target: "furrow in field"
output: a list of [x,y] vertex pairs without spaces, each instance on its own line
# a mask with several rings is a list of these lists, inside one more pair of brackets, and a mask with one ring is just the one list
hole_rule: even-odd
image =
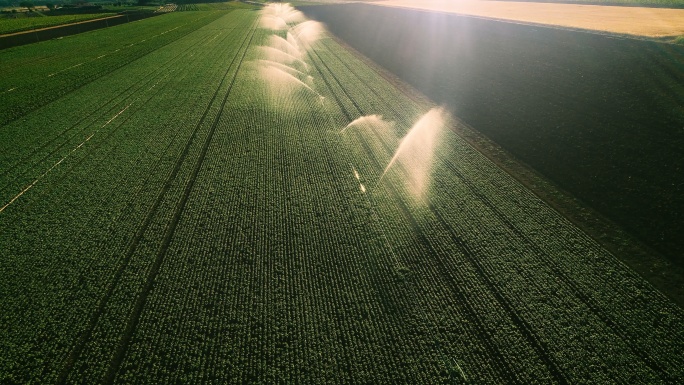
[[[25,241],[2,242],[6,247],[8,260],[1,267],[7,276],[14,276],[21,268],[21,264],[10,268],[11,257],[27,247],[33,247],[34,273],[27,278],[40,276],[43,269],[52,270],[54,291],[55,295],[59,295],[65,289],[59,285],[73,285],[68,281],[76,277],[66,269],[76,261],[73,257],[83,254],[86,250],[90,251],[82,262],[86,264],[91,260],[92,269],[102,269],[101,273],[108,273],[109,258],[91,259],[92,251],[101,250],[101,257],[114,253],[120,242],[125,240],[130,229],[135,229],[138,225],[130,222],[139,218],[135,212],[140,212],[151,191],[145,191],[145,177],[152,177],[151,185],[161,186],[163,181],[156,182],[157,177],[147,174],[142,167],[150,167],[148,171],[158,167],[158,162],[148,162],[153,157],[161,156],[162,163],[168,163],[163,150],[159,151],[159,144],[167,145],[166,140],[177,136],[177,126],[187,118],[195,119],[196,113],[184,114],[180,108],[189,92],[182,92],[178,101],[165,100],[162,96],[168,94],[168,88],[158,93],[148,106],[153,112],[147,111],[148,118],[138,112],[133,120],[123,121],[125,113],[109,125],[124,125],[126,130],[117,129],[113,137],[96,136],[90,141],[99,140],[92,145],[101,149],[92,153],[93,157],[69,160],[69,168],[86,166],[91,170],[102,169],[102,176],[109,175],[112,179],[96,181],[98,172],[85,175],[81,172],[71,173],[66,169],[60,170],[70,175],[66,180],[56,173],[42,188],[40,192],[21,204],[23,212],[35,212],[35,216],[30,216],[29,222],[40,223],[40,218],[48,218],[63,207],[79,207],[79,210],[50,223],[68,224],[64,226],[45,227],[45,224],[35,227],[37,237],[53,236],[63,241],[56,247],[51,247],[52,253],[45,249],[51,246],[29,241],[33,235],[24,234]],[[204,71],[203,66],[189,67],[177,75],[178,84],[187,78],[187,84],[195,84],[197,92],[210,85],[202,83],[212,79],[199,79],[193,70]],[[9,313],[18,318],[25,316],[27,322],[31,323],[31,317],[50,310],[59,312],[59,305],[63,300],[58,300],[40,310],[29,306],[20,311]],[[12,222],[18,211],[11,215],[4,211],[2,220],[6,226],[5,236],[12,234],[22,221]],[[91,273],[99,271],[86,268],[79,276],[78,280],[92,289]],[[80,311],[75,311],[60,321],[80,323],[78,319]],[[65,258],[51,260],[47,266],[41,255],[53,255],[61,255]],[[168,131],[164,130],[158,131],[160,119],[168,119]],[[79,231],[85,231],[94,238],[78,240]],[[47,355],[53,346],[51,343],[40,344]],[[125,213],[120,211],[124,206],[132,204],[133,213]],[[138,196],[125,190],[133,187],[143,195]],[[42,326],[36,325],[36,331],[50,327],[52,322]],[[118,145],[98,147],[110,140]],[[111,227],[110,220],[117,221],[122,227]],[[103,234],[108,234],[114,237],[105,243]],[[60,362],[62,358],[50,358],[45,362]],[[81,221],[85,218],[86,222],[69,224],[71,220]],[[142,135],[143,142],[137,143],[134,139]],[[24,278],[13,281],[18,285],[22,285]],[[107,201],[108,205],[102,207],[97,202]],[[138,165],[135,161],[135,156],[144,162]],[[131,177],[137,175],[142,171],[140,180]],[[100,195],[87,194],[87,190],[93,191]],[[66,189],[56,188],[60,186],[72,186]],[[49,195],[45,196],[46,190],[54,191]],[[211,86],[213,92],[216,86],[214,82]],[[41,196],[48,199],[41,203]],[[195,93],[191,101],[198,99]],[[93,298],[90,294],[83,299]],[[207,63],[217,63],[214,59]],[[111,189],[106,188],[111,181]],[[152,146],[145,146],[149,141]],[[158,144],[153,142],[163,140]],[[23,303],[20,298],[17,303]],[[4,291],[9,294],[13,291]],[[68,342],[64,346],[72,344]]]
[[[593,304],[588,296],[583,294],[574,283],[574,282],[566,277],[563,282],[569,287],[570,297],[576,296],[588,307],[587,311],[593,312],[597,318],[602,319],[606,322],[610,329],[615,330],[617,334],[622,336],[628,340],[634,337],[634,333],[629,337],[622,328],[620,324],[605,318],[605,309],[597,308],[598,304]],[[514,233],[516,237],[527,243],[526,249],[531,247],[535,251],[539,258],[543,258],[544,262],[550,264],[552,269],[552,275],[563,277],[563,272],[558,269],[553,267],[553,260],[547,258],[547,253],[552,251],[541,252],[536,245],[529,238],[525,236],[525,233],[516,227]],[[637,357],[639,357],[646,362],[657,371],[661,373],[667,373],[666,368],[660,366],[657,361],[649,357],[649,353],[642,352],[640,349],[630,344],[627,349],[631,349]],[[500,213],[495,215],[501,220],[502,225],[507,227],[514,226],[509,220]],[[474,197],[487,203],[489,199],[480,193]],[[527,274],[527,280],[535,280],[540,278],[533,275]],[[501,207],[509,207],[503,202],[496,203]],[[441,220],[443,226],[447,229],[450,228]],[[367,100],[371,97],[362,97],[362,100]],[[498,206],[488,205],[495,208]],[[456,198],[452,194],[452,199]],[[436,210],[435,214],[440,214]],[[623,319],[621,322],[627,321]]]
[[[42,162],[55,157],[57,153],[79,136],[87,135],[89,128],[95,128],[102,121],[116,112],[120,105],[139,94],[140,90],[152,85],[147,91],[158,86],[162,81],[173,73],[175,64],[184,57],[188,51],[194,48],[194,44],[188,44],[185,51],[181,51],[161,64],[152,68],[149,72],[144,72],[137,77],[126,76],[123,82],[128,87],[115,90],[114,95],[104,101],[99,100],[95,103],[88,105],[89,114],[83,114],[74,122],[51,135],[45,132],[38,138],[43,142],[30,142],[31,149],[27,149],[15,140],[12,147],[3,152],[6,156],[7,162],[1,166],[3,170],[0,174],[0,178],[4,178],[10,173],[19,177],[35,168]],[[130,67],[117,72],[131,73]],[[48,110],[46,114],[54,114],[54,111]],[[64,109],[64,106],[56,107],[58,109]],[[23,136],[28,140],[28,134]],[[116,73],[111,75],[116,77]],[[3,189],[8,187],[3,185]]]
[[[170,223],[166,226],[166,231],[153,263],[149,271],[143,287],[136,300],[133,310],[129,317],[121,340],[117,346],[117,349],[105,376],[105,383],[113,383],[127,351],[130,340],[136,327],[150,291],[172,240],[178,223],[187,203],[188,196],[192,190],[197,175],[205,159],[208,147],[213,137],[218,122],[218,118],[213,123],[207,135],[198,158],[195,162],[194,169],[187,182],[180,200],[177,205]],[[226,71],[223,80],[227,78],[232,69],[234,72],[225,95],[220,105],[218,116],[224,108],[253,36],[254,32],[246,36],[241,47]],[[210,107],[216,100],[217,93],[215,94],[204,115],[196,127],[195,132],[199,130]],[[178,161],[179,168],[187,154],[185,150],[183,155]],[[188,143],[192,143],[194,139],[194,134]],[[221,83],[217,91],[221,88]]]
[[[91,334],[103,313],[109,299],[118,285],[122,275],[128,267],[130,260],[142,237],[159,207],[161,199],[168,191],[179,170],[181,164],[187,153],[187,149],[189,145],[193,140],[194,136],[192,134],[186,142],[185,149],[177,159],[176,164],[167,177],[166,181],[163,185],[154,204],[151,205],[141,225],[131,241],[117,270],[112,281],[109,285],[106,293],[97,307],[97,309],[93,314],[88,328],[81,336],[69,359],[66,361],[72,363],[65,366],[61,376],[62,380],[65,381],[73,363],[79,356],[87,341],[91,338]],[[206,108],[205,114],[196,127],[200,125],[207,112],[209,107]],[[161,86],[159,92],[169,92]],[[192,67],[190,64],[185,66],[186,71]],[[224,39],[224,43],[228,41],[228,36]],[[216,91],[220,90],[220,84]],[[191,70],[185,74],[192,73]],[[203,47],[199,49],[207,49]],[[201,60],[198,56],[197,60]],[[209,105],[214,101],[212,100]]]
[[[4,86],[0,81],[0,89],[15,88],[15,92],[7,93],[0,104],[3,108],[0,118],[0,134],[4,125],[25,116],[49,102],[56,100],[82,87],[143,56],[168,45],[219,17],[220,13],[208,14],[186,22],[172,33],[164,35],[159,39],[152,39],[131,49],[122,45],[131,39],[135,40],[156,29],[163,28],[166,23],[172,25],[183,20],[183,15],[168,15],[114,27],[117,36],[111,36],[111,29],[99,30],[69,38],[66,44],[72,45],[79,51],[67,50],[59,40],[50,41],[14,48],[5,56],[7,60],[3,64],[10,68],[26,68],[26,72],[21,76],[10,76],[7,80],[21,79],[21,83]],[[49,62],[51,66],[36,66],[14,67],[15,63],[14,57],[21,58],[27,52],[35,52],[36,57],[54,52],[59,55]],[[83,58],[111,49],[110,45],[97,44],[97,39],[104,34],[115,41],[121,41],[121,47],[114,51],[117,55],[110,54],[104,59],[93,59],[88,62],[94,65],[84,65]],[[45,77],[53,73],[52,77]],[[64,70],[69,67],[73,70]]]
[[[634,343],[634,337],[641,334],[639,330],[644,330],[643,326],[631,327],[632,320],[625,318],[623,314],[611,316],[616,318],[611,318],[607,312],[611,308],[604,302],[599,303],[591,296],[596,286],[595,281],[585,287],[576,282],[577,277],[586,276],[586,273],[574,274],[570,277],[571,272],[564,271],[569,265],[561,267],[558,260],[548,257],[561,248],[572,254],[577,252],[565,243],[558,241],[558,237],[545,237],[543,242],[532,239],[527,233],[516,226],[509,218],[528,216],[532,213],[536,212],[537,208],[531,209],[527,212],[513,208],[510,201],[521,202],[518,196],[530,196],[530,192],[520,188],[511,190],[509,186],[501,183],[501,191],[509,191],[503,199],[498,199],[503,194],[499,193],[487,195],[479,191],[477,186],[460,172],[453,159],[449,157],[444,157],[443,161],[449,164],[450,169],[465,183],[469,184],[469,189],[481,200],[487,203],[497,217],[521,239],[534,250],[538,257],[552,269],[552,274],[561,277],[572,292],[598,317],[605,320],[608,325],[612,329],[625,340]],[[665,373],[664,368],[659,368],[658,362],[667,362],[670,357],[663,357],[656,359],[651,358],[648,353],[640,351],[636,346],[630,344],[630,348],[639,356],[652,367]],[[631,288],[619,283],[612,291],[627,294]],[[587,239],[587,237],[575,228],[574,232],[569,232],[568,236],[572,239],[581,238]],[[440,192],[451,199],[456,199],[450,188]],[[376,99],[382,100],[382,94],[377,93],[375,85],[369,88],[374,94]],[[348,70],[354,72],[358,66],[347,65]],[[491,178],[490,180],[506,180],[499,178]],[[586,265],[585,261],[576,266]],[[629,332],[624,328],[629,325]],[[497,198],[494,203],[491,198]],[[539,228],[534,233],[538,234]],[[532,220],[537,216],[531,216]],[[598,245],[593,247],[598,249]]]
[[[368,143],[363,140],[362,144],[366,150],[366,151],[371,159],[375,159],[377,161],[376,154],[380,151],[374,150],[368,147]],[[360,115],[368,114],[370,111],[357,110],[359,111],[355,111]],[[420,227],[414,227],[414,231],[420,234],[421,232]],[[376,163],[376,168],[381,169],[384,165],[380,163]],[[343,87],[341,82],[336,79],[338,87]],[[362,97],[358,100],[370,100],[366,97]],[[335,76],[331,71],[331,75],[335,78]],[[426,241],[426,245],[430,245],[430,243]],[[506,361],[502,361],[501,364],[505,364]],[[409,214],[408,218],[412,218]],[[346,94],[348,97],[349,95],[347,92]],[[345,84],[349,84],[346,81]],[[433,251],[434,254],[434,248]]]

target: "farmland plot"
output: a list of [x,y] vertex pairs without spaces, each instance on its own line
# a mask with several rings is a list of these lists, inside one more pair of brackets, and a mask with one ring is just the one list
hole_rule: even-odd
[[459,118],[567,191],[656,250],[680,269],[684,264],[684,172],[684,158],[680,155],[684,140],[684,48],[671,44],[490,20],[452,14],[357,4],[340,4],[301,8],[311,17],[323,22],[337,36],[432,99],[449,107]]
[[[237,10],[1,128],[15,131],[44,129],[56,112],[113,88],[114,99],[105,99],[88,118],[76,113],[60,116],[59,127],[47,139],[28,132],[15,147],[2,142],[3,150],[18,153],[3,160],[3,205],[31,186],[0,213],[1,286],[0,380],[17,384],[41,377],[46,382],[164,383],[245,382],[270,383],[484,383],[675,382],[682,379],[683,312],[576,228],[446,128],[454,122],[443,109],[413,101],[319,30],[284,6],[266,14]],[[410,146],[411,132],[434,128],[432,145]],[[286,25],[264,22],[271,14],[287,20]],[[420,176],[411,166],[428,159]]]
[[[11,48],[2,51],[3,60],[0,64],[0,124],[5,124],[70,92],[108,74],[112,71],[172,42],[221,16],[220,12],[203,12],[192,17],[170,14],[148,20],[97,31],[66,37],[58,44],[54,42],[42,42],[23,47]],[[104,39],[109,44],[101,44]]]

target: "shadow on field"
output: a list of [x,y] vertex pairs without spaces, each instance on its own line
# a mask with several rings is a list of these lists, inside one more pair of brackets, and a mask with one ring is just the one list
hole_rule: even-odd
[[23,45],[60,38],[99,29],[111,27],[160,15],[163,13],[143,12],[136,13],[127,13],[115,15],[106,18],[84,21],[27,31],[23,31],[0,36],[0,50]]
[[324,22],[331,32],[438,103],[448,106],[455,115],[601,213],[619,224],[681,267],[684,263],[684,87],[684,47],[661,43],[549,28],[500,22],[449,14],[355,4],[300,7],[308,17]]

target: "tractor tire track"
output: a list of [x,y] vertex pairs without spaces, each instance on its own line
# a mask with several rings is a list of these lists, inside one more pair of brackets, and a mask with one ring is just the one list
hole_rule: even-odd
[[[230,65],[225,72],[221,82],[217,87],[201,118],[195,126],[172,170],[155,200],[153,204],[147,212],[141,226],[137,230],[127,248],[121,263],[108,287],[106,292],[98,305],[89,322],[85,332],[82,334],[74,348],[67,358],[63,368],[58,378],[57,384],[65,384],[70,373],[76,361],[85,347],[101,317],[104,313],[105,309],[132,257],[154,217],[166,194],[170,189],[183,163],[189,152],[189,149],[194,140],[212,105],[217,97],[225,79],[230,71]],[[160,92],[164,88],[159,88],[156,92]]]
[[[538,339],[529,323],[521,316],[518,313],[508,299],[504,297],[494,282],[493,283],[477,260],[474,253],[460,238],[457,244],[471,264],[479,274],[482,281],[509,315],[516,326],[534,349],[539,357],[547,367],[555,382],[559,384],[569,384],[568,380],[561,370],[557,362],[551,358],[548,348],[543,342]],[[399,198],[394,190],[388,189],[394,197],[396,201],[400,203],[405,215],[409,220],[416,233],[424,240],[429,242],[424,236],[422,230],[411,213],[403,199]],[[317,52],[315,52],[319,59],[328,70],[346,96],[351,100],[361,116],[363,116],[364,112],[353,99],[339,80],[325,63]],[[376,165],[382,169],[384,168],[374,155],[364,139],[362,139],[363,146],[370,158],[375,160]],[[388,154],[392,154],[393,150],[382,139],[378,137]],[[428,208],[435,216],[436,210],[429,200]],[[432,249],[432,244],[425,244]],[[406,174],[405,170],[401,168],[402,172]],[[437,252],[434,256],[440,256]],[[455,282],[452,286],[458,286]],[[505,359],[502,363],[506,364]],[[355,72],[354,76],[358,77]]]
[[[235,73],[221,104],[220,108],[204,143],[190,178],[187,182],[182,196],[176,207],[174,214],[166,230],[164,237],[141,292],[137,298],[132,312],[128,320],[121,340],[118,345],[103,381],[106,384],[112,384],[126,355],[129,346],[150,292],[173,239],[174,234],[193,188],[195,181],[203,163],[217,126],[220,120],[221,113],[224,109],[249,47],[256,31],[256,22],[252,27],[252,33],[244,40],[238,52],[229,66],[223,79],[205,113],[196,127],[192,137],[179,160],[175,169],[174,178],[187,156],[190,145],[208,113],[223,83],[240,55],[239,51],[244,50],[235,69]],[[132,255],[142,237],[143,231],[137,239],[136,243],[130,249]],[[155,211],[162,199],[165,194],[161,194],[155,205]],[[167,183],[164,193],[170,188],[171,183]],[[145,222],[148,226],[151,218]]]
[[[169,76],[170,74],[165,72],[171,65],[190,50],[198,47],[194,46],[188,46],[188,48],[167,61],[144,76],[145,81],[132,84],[128,87],[110,98],[101,105],[104,106],[110,105],[114,101],[122,96],[127,94],[134,95],[138,90],[142,89],[157,79],[160,74],[164,76]],[[0,178],[3,178],[11,172],[13,168],[20,164],[24,164],[37,153],[38,153],[64,137],[67,133],[80,125],[93,116],[93,113],[82,117],[69,127],[63,130],[52,139],[35,148],[6,169],[0,173]],[[65,146],[84,129],[74,134],[36,162],[34,164],[39,164],[54,155]],[[109,109],[99,114],[98,117],[107,116],[118,107],[113,104]],[[32,170],[29,168],[13,180],[15,180],[29,173]],[[93,123],[97,118],[91,120]]]
[[[629,342],[633,340],[620,324],[608,317],[602,312],[599,304],[578,285],[560,268],[556,262],[549,258],[542,248],[521,230],[513,224],[497,206],[457,169],[450,167],[450,171],[454,172],[469,190],[495,214],[498,220],[502,223],[521,240],[531,248],[537,258],[546,264],[549,268],[561,281],[597,319],[601,320],[607,328],[624,341],[634,355],[639,358],[652,370],[665,376],[664,381],[669,382],[676,381],[659,362],[645,351],[639,349]],[[454,231],[439,211],[428,200],[428,206],[445,230],[450,233],[452,239],[463,247],[467,246]],[[356,71],[345,62],[332,50],[328,49],[359,81],[364,82]],[[375,96],[386,103],[390,103],[372,87],[368,87]]]
[[[141,59],[150,54],[159,50],[200,29],[202,26],[196,28],[188,31],[181,36],[149,51],[133,60],[114,66],[88,79],[82,84],[73,89],[70,89],[65,92],[57,92],[61,90],[56,90],[53,94],[63,97],[80,89],[100,78],[108,75],[118,69]],[[22,114],[16,116],[10,117],[4,121],[0,121],[0,129],[5,126],[33,112],[46,105],[47,103],[35,105],[22,110]],[[199,18],[192,21],[193,23],[203,18]],[[48,103],[58,99],[56,98],[49,101]],[[204,18],[209,17],[209,15],[202,17]]]
[[[485,349],[490,357],[494,357],[496,363],[497,373],[501,378],[505,378],[516,383],[524,383],[519,379],[510,377],[514,372],[500,350],[490,338],[482,323],[474,323],[477,332],[477,336],[482,342]],[[420,239],[420,243],[431,251],[431,255],[436,256],[443,275],[449,269],[442,260],[439,252],[426,237],[420,227],[415,218],[406,206],[404,201],[399,197],[395,191],[390,189],[393,200],[400,203],[400,210],[409,223],[412,230]],[[479,319],[477,312],[470,303],[455,279],[449,275],[445,281],[461,301],[465,311],[470,319]],[[330,84],[328,80],[319,67],[317,61],[312,61],[343,113],[350,122],[354,119]],[[345,95],[353,104],[356,108],[359,116],[363,116],[364,112],[344,88],[341,81],[337,78],[333,71],[328,67],[317,52],[313,50],[319,61],[323,65]],[[361,143],[369,159],[373,160],[375,164],[379,169],[383,169],[384,167],[377,158],[371,148],[365,140],[360,140]],[[374,207],[377,207],[370,197],[367,197]]]

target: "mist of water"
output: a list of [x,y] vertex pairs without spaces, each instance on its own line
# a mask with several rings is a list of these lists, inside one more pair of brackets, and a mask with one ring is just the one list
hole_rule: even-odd
[[267,59],[265,60],[273,61],[289,65],[292,64],[296,65],[304,71],[308,71],[308,64],[301,59],[286,52],[280,50],[276,48],[269,46],[262,46],[258,47],[259,51],[261,57]]
[[383,119],[382,115],[373,114],[375,115],[370,115],[361,117],[354,120],[342,129],[340,132],[343,132],[350,128],[355,127],[363,127],[375,129],[378,128],[383,129],[387,129],[393,127],[394,123]]
[[270,66],[276,67],[284,71],[285,71],[301,80],[309,85],[313,85],[313,77],[304,72],[301,71],[291,66],[281,63],[274,61],[260,59],[255,62],[259,66],[265,67]]
[[274,30],[286,30],[289,28],[289,24],[295,23],[299,23],[305,20],[304,15],[293,7],[288,3],[269,3],[261,11],[260,25],[262,28]]
[[301,59],[302,57],[302,53],[296,40],[292,39],[293,40],[286,39],[280,36],[274,34],[269,37],[269,46],[275,48],[292,56]]
[[302,91],[318,96],[319,101],[323,102],[324,98],[313,89],[314,85],[313,77],[309,75],[309,66],[306,61],[308,52],[316,40],[322,36],[324,29],[323,24],[305,19],[304,15],[288,3],[267,4],[261,11],[261,27],[276,31],[273,35],[269,36],[265,45],[258,47],[259,59],[255,61],[258,74],[272,96],[276,98],[276,103],[290,102],[294,93]]
[[431,171],[433,163],[434,153],[438,143],[438,137],[445,125],[448,117],[446,111],[442,108],[433,108],[418,120],[404,137],[401,141],[391,160],[384,170],[380,180],[387,174],[389,170],[395,166],[400,165],[404,172],[405,181],[410,190],[414,195],[419,197],[424,195],[429,185]]
[[320,39],[324,32],[325,28],[323,24],[317,21],[307,20],[291,28],[291,32],[292,36],[296,39],[300,46],[302,46],[308,49],[318,40]]
[[258,66],[259,74],[261,78],[267,81],[270,87],[276,94],[281,96],[298,91],[304,88],[319,97],[321,96],[310,86],[295,76],[276,66],[270,65]]

